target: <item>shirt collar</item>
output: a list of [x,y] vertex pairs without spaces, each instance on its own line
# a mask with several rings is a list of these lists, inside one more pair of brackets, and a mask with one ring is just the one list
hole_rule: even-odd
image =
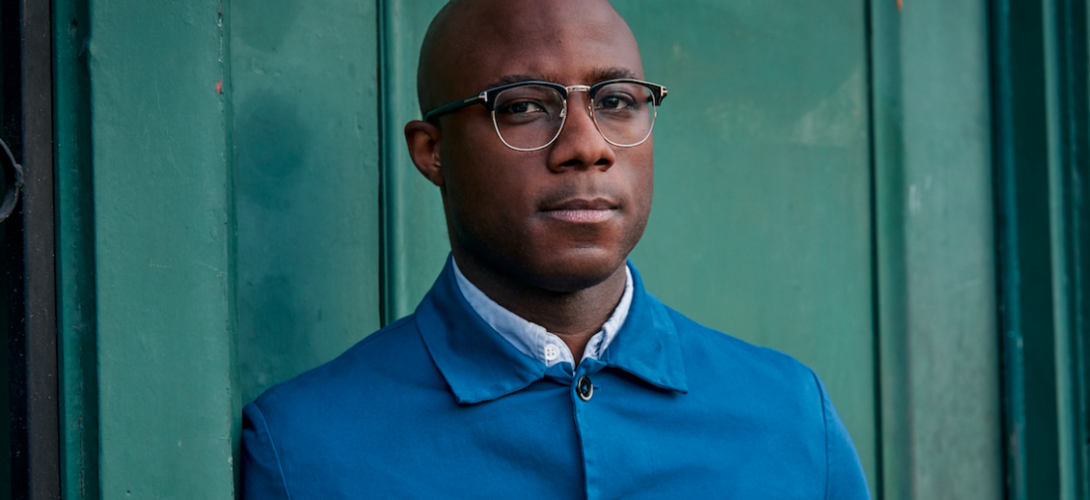
[[[575,365],[574,356],[579,354],[570,352],[566,344],[556,335],[549,332],[542,326],[526,320],[498,304],[485,294],[464,276],[452,258],[450,263],[458,288],[475,312],[499,334],[523,354],[539,361],[547,367],[566,362],[571,366]],[[601,354],[606,350],[624,323],[631,304],[633,289],[631,272],[626,264],[625,269],[626,280],[623,294],[618,304],[599,332],[592,337],[580,359],[600,359]]]
[[[416,310],[415,321],[430,355],[447,382],[459,403],[470,404],[492,400],[520,390],[543,378],[547,367],[539,361],[525,355],[488,324],[466,300],[458,286],[453,267],[453,259],[448,257],[448,263],[431,289]],[[607,349],[601,351],[599,362],[591,365],[621,369],[661,389],[688,392],[676,328],[665,306],[644,290],[639,274],[629,262],[633,288],[631,302],[626,319]]]

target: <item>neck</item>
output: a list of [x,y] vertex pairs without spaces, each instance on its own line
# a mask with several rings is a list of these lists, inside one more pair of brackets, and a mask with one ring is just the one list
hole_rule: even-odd
[[578,363],[591,337],[600,331],[604,323],[609,319],[624,293],[626,274],[623,263],[609,276],[598,284],[572,292],[554,292],[492,270],[475,261],[472,257],[456,252],[454,256],[459,268],[465,277],[496,303],[526,320],[540,325],[563,340]]

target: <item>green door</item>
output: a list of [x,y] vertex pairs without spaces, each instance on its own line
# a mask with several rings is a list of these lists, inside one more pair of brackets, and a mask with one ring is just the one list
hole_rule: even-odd
[[[249,0],[182,2],[55,0],[53,13],[57,131],[58,199],[58,282],[65,498],[231,498],[235,482],[241,408],[268,387],[336,356],[377,328],[412,312],[441,269],[449,248],[439,194],[410,164],[401,131],[406,122],[421,117],[414,92],[419,41],[444,0],[323,1]],[[893,1],[615,0],[640,42],[647,79],[670,88],[656,125],[656,195],[647,232],[631,257],[652,293],[696,321],[754,343],[785,351],[814,369],[824,381],[859,451],[876,499],[1000,498],[1003,474],[992,199],[988,9],[982,0],[918,3]]]

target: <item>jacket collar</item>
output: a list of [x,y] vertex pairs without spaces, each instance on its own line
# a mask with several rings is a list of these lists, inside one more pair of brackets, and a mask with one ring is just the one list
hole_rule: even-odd
[[[544,364],[521,353],[482,319],[466,300],[458,288],[452,266],[452,257],[448,261],[438,279],[416,310],[415,320],[428,351],[460,404],[472,404],[492,400],[520,390],[545,377],[546,369]],[[644,290],[640,276],[629,262],[634,282],[633,298],[627,318],[616,337],[600,358],[602,365],[621,369],[661,389],[688,392],[676,328],[664,305]]]

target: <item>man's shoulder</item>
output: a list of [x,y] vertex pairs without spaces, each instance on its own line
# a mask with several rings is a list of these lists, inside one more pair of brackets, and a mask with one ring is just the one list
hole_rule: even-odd
[[414,315],[409,315],[369,335],[332,360],[272,387],[253,402],[264,413],[282,414],[299,412],[302,408],[316,416],[360,397],[375,397],[371,392],[383,390],[406,383],[412,383],[414,378],[427,378],[433,366],[417,330]]
[[803,397],[808,400],[821,397],[818,379],[812,370],[793,357],[778,350],[753,344],[728,334],[703,325],[667,306],[667,310],[677,330],[690,385],[705,382],[729,386],[736,392],[752,392],[768,401],[779,399],[775,396],[769,397],[767,392],[773,392],[783,396],[786,401]]

